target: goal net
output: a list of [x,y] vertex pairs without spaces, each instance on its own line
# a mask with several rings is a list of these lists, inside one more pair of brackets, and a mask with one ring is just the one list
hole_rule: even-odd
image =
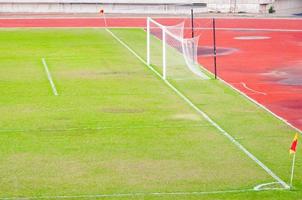
[[165,26],[161,24],[150,18],[147,18],[147,63],[152,66],[156,68],[162,75],[163,79],[206,79],[210,79],[204,72],[201,67],[198,63],[198,45],[199,37],[189,38],[184,38],[184,22],[171,26]]

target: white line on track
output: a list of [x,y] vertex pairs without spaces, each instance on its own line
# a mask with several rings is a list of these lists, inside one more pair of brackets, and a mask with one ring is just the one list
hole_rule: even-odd
[[121,40],[113,33],[108,29],[105,30],[110,34],[122,45],[126,48],[136,57],[143,63],[158,76],[174,91],[186,102],[196,111],[202,116],[211,124],[223,135],[228,138],[231,142],[241,150],[264,170],[273,178],[281,184],[284,188],[285,189],[290,189],[289,185],[286,183],[270,169],[255,156],[244,147],[238,141],[222,128],[205,113],[192,102],[168,81],[163,79],[163,78],[152,66],[148,65],[146,61],[141,57],[125,43]]
[[58,96],[58,94],[57,90],[53,81],[49,70],[46,62],[45,58],[43,58],[41,59],[46,73],[47,75],[47,77],[49,81],[54,95],[57,96]]
[[[216,30],[229,31],[260,31],[277,32],[302,32],[302,30],[300,29],[277,29],[261,28],[225,28],[221,27],[223,28],[216,28]],[[212,28],[199,28],[202,30],[204,29],[205,30],[212,30]]]
[[239,83],[245,88],[250,91],[258,94],[267,95],[267,93],[262,92],[255,90],[252,89],[247,86],[246,83],[242,82]]

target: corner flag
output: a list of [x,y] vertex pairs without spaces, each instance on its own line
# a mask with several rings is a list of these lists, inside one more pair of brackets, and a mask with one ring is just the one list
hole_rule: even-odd
[[290,187],[294,186],[293,185],[294,168],[295,166],[296,151],[298,140],[298,133],[296,133],[296,134],[291,145],[290,150],[290,154],[294,154],[293,157],[292,163],[292,167],[290,181]]
[[298,141],[298,133],[296,133],[296,134],[291,145],[290,150],[290,154],[295,154],[296,152],[297,145]]

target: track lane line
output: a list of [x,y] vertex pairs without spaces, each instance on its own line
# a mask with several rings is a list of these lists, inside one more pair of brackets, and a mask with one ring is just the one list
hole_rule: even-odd
[[252,89],[245,84],[247,83],[241,82],[240,83],[241,85],[248,90],[254,93],[265,95],[267,95],[267,93],[262,92]]

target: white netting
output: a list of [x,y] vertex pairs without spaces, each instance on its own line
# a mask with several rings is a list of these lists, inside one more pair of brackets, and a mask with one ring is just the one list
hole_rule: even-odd
[[147,40],[148,44],[146,45],[148,46],[147,51],[147,60],[148,64],[150,64],[162,73],[163,65],[163,31],[162,27],[158,26],[157,24],[150,20],[148,20]]
[[183,49],[183,54],[187,65],[192,72],[196,75],[204,79],[208,79],[208,78],[200,68],[200,66],[198,62],[198,47],[199,37],[196,37],[188,39],[183,39],[183,45],[182,43]]
[[[201,69],[200,65],[198,63],[198,45],[199,37],[191,38],[183,38],[184,28],[184,22],[178,24],[173,26],[164,26],[153,20],[148,18],[147,24],[148,40],[148,44],[147,57],[148,63],[156,67],[163,74],[163,78],[182,79],[195,79],[197,78],[208,79],[208,78]],[[196,76],[192,76],[193,73]]]
[[181,23],[171,26],[165,26],[165,30],[171,34],[179,38],[182,38],[184,34],[184,22],[181,22]]

